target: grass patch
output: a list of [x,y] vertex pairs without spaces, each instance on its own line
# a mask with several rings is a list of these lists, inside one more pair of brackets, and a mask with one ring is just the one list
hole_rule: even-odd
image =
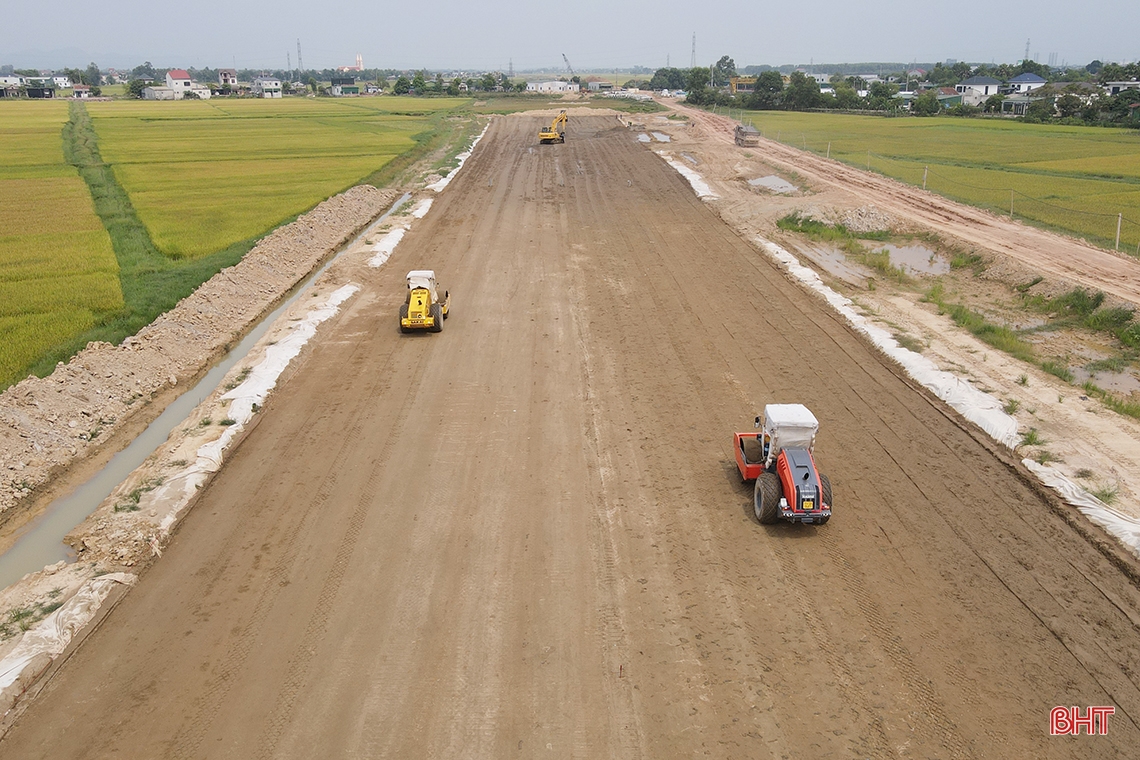
[[1022,434],[1022,438],[1021,445],[1026,446],[1041,446],[1046,444],[1047,442],[1040,434],[1036,428],[1031,427],[1028,431]]
[[237,420],[230,418],[223,418],[219,423],[219,425],[224,426],[231,426],[237,424]]
[[224,390],[228,391],[232,390],[240,385],[248,378],[251,372],[251,367],[246,367],[241,370],[242,371],[224,386]]
[[924,299],[938,307],[940,313],[949,315],[953,321],[987,344],[1023,361],[1034,363],[1035,359],[1032,346],[1020,337],[1010,328],[989,322],[984,316],[971,310],[963,304],[951,304],[946,301],[942,284],[937,282],[926,292]]
[[912,352],[921,354],[925,350],[926,346],[919,340],[905,333],[899,332],[895,332],[893,336],[897,343],[904,348]]
[[59,600],[63,593],[61,588],[54,588],[46,594],[47,598],[28,606],[15,607],[6,611],[0,619],[0,641],[6,641],[27,630],[61,607],[63,603]]
[[1072,382],[1074,377],[1068,367],[1060,363],[1052,361],[1042,361],[1039,366],[1042,370],[1067,382]]
[[145,480],[142,484],[131,491],[122,502],[115,505],[113,509],[114,513],[131,512],[139,511],[139,504],[143,494],[152,491],[164,482],[164,478],[158,477]]
[[1006,414],[1013,415],[1020,409],[1020,401],[1016,399],[1007,399],[1003,406],[1003,410]]
[[1117,500],[1119,493],[1119,487],[1113,483],[1109,485],[1105,485],[1089,490],[1089,493],[1107,505],[1111,505]]

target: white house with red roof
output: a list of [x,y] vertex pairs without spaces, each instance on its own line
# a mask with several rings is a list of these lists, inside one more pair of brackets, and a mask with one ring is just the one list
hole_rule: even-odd
[[212,96],[210,89],[203,85],[192,82],[190,75],[186,70],[178,69],[172,69],[166,73],[166,87],[151,87],[144,89],[143,99],[172,100],[184,99],[188,94],[203,99],[208,99]]
[[[174,69],[167,72],[166,77],[166,86],[176,92],[188,92],[193,82],[187,70],[178,69]],[[176,96],[180,99],[181,95]]]

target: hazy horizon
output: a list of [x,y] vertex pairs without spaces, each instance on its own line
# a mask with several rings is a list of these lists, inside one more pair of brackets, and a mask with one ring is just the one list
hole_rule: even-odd
[[1112,0],[1094,0],[1078,14],[1034,13],[1009,0],[963,0],[948,21],[931,21],[914,13],[912,5],[886,0],[871,0],[859,6],[819,0],[776,9],[733,0],[697,13],[679,0],[661,0],[653,6],[630,6],[584,0],[566,10],[512,0],[490,0],[478,6],[442,0],[422,12],[349,0],[333,9],[284,0],[267,16],[261,7],[228,5],[214,0],[183,9],[177,20],[135,0],[113,0],[93,15],[73,0],[51,5],[51,16],[68,20],[45,25],[41,8],[21,3],[5,13],[7,23],[0,30],[0,64],[24,68],[85,67],[91,60],[104,68],[130,69],[146,61],[162,68],[298,69],[297,42],[299,38],[304,67],[311,70],[353,65],[359,52],[366,68],[454,70],[564,70],[563,53],[576,69],[689,67],[696,33],[696,64],[705,66],[728,54],[739,67],[853,63],[961,60],[976,63],[1022,61],[1029,40],[1029,58],[1039,62],[1080,66],[1092,61],[1134,61],[1140,58],[1140,41],[1134,32],[1140,19],[1140,3],[1125,7]]

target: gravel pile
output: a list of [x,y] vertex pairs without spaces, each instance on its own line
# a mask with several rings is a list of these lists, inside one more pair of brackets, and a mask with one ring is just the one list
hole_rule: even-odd
[[891,215],[878,209],[872,205],[852,209],[845,210],[836,214],[834,221],[844,225],[848,230],[858,233],[895,229],[898,221]]
[[398,193],[363,185],[332,198],[260,241],[239,263],[218,273],[175,307],[119,346],[95,341],[45,379],[29,377],[0,394],[0,525],[20,500],[28,498],[56,473],[84,457],[95,444],[102,444],[146,406],[145,402],[165,388],[195,377],[283,295],[345,241],[392,204]]

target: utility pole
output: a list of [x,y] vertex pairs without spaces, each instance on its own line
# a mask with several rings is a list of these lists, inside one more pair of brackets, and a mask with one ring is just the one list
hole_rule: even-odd
[[509,59],[508,74],[508,78],[514,78],[513,65],[513,58]]
[[1031,38],[1027,38],[1026,46],[1025,49],[1025,53],[1023,61],[1029,61],[1030,39]]
[[696,68],[696,36],[695,31],[692,36],[692,46],[691,61],[690,68]]
[[301,46],[299,38],[297,40],[298,64],[298,73],[299,77],[303,75],[304,68],[303,67],[301,51]]

